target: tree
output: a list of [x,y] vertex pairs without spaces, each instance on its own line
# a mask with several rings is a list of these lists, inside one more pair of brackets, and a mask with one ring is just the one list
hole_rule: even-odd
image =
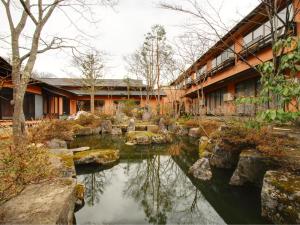
[[81,81],[83,86],[87,90],[90,95],[90,103],[91,113],[95,113],[95,92],[99,87],[102,81],[101,78],[105,77],[104,76],[103,72],[104,66],[103,58],[99,51],[92,51],[84,55],[79,56],[81,57],[75,56],[74,57],[74,65],[80,70],[82,79]]
[[126,84],[127,88],[127,98],[129,101],[130,97],[130,94],[131,82],[129,77],[127,76],[123,78],[123,80]]
[[[223,48],[227,48],[242,61],[260,74],[261,78],[260,82],[262,87],[259,96],[254,98],[244,98],[237,101],[241,103],[250,102],[254,104],[268,105],[261,113],[261,118],[271,121],[278,120],[284,121],[294,119],[299,116],[299,84],[296,77],[296,72],[300,69],[298,65],[300,61],[298,43],[298,38],[292,37],[293,21],[299,12],[299,1],[296,1],[295,8],[291,7],[291,1],[269,0],[261,0],[261,14],[268,18],[268,23],[262,25],[267,27],[270,31],[270,35],[272,46],[273,57],[271,61],[265,62],[253,51],[249,51],[249,54],[260,61],[260,65],[256,66],[249,63],[246,57],[237,52],[233,49],[229,48],[229,44],[222,38],[224,33],[229,31],[227,26],[222,22],[222,18],[218,10],[208,1],[206,5],[209,6],[210,10],[204,9],[202,4],[197,1],[186,1],[190,7],[185,7],[166,3],[162,3],[160,7],[182,13],[191,16],[207,29],[209,33],[214,33],[217,40],[223,44]],[[271,108],[270,102],[274,99],[274,96],[279,98],[279,105],[275,108]],[[243,43],[240,43],[233,35],[229,34],[229,39],[233,41],[241,47],[244,47]],[[286,109],[292,104],[297,112],[291,112]],[[280,35],[278,34],[280,29],[282,31]],[[283,8],[286,10],[279,10]]]
[[[58,0],[46,1],[41,0],[37,1],[23,0],[17,1],[5,0],[1,0],[3,6],[5,10],[7,19],[9,26],[9,32],[11,38],[10,43],[12,55],[12,67],[13,97],[13,101],[12,103],[14,108],[13,117],[13,143],[17,150],[21,150],[23,143],[25,131],[25,120],[23,110],[23,105],[24,95],[34,67],[38,55],[54,49],[58,49],[67,47],[74,48],[74,46],[68,45],[65,39],[58,37],[54,37],[50,42],[46,42],[42,37],[42,31],[49,20],[52,16],[54,11],[58,9],[65,13],[69,20],[68,13],[64,10],[67,8],[71,9],[75,12],[83,14],[86,10],[92,12],[91,6],[95,4],[113,4],[113,2],[109,0],[95,0],[87,2],[82,0]],[[22,37],[27,37],[30,43],[29,46],[22,46]],[[29,32],[25,32],[25,27],[28,26],[32,27]],[[18,13],[14,13],[18,10],[20,10],[20,17],[18,18]],[[83,18],[87,18],[84,15]],[[25,48],[25,53],[23,53]]]
[[157,90],[156,94],[157,100],[157,113],[160,114],[161,108],[160,106],[161,98],[160,94],[161,90],[161,85],[163,74],[169,70],[167,68],[168,62],[172,56],[172,50],[171,45],[167,44],[166,37],[166,33],[164,27],[160,25],[155,25],[150,29],[152,30],[145,35],[145,40],[142,46],[126,59],[129,69],[128,67],[129,72],[145,80],[146,82],[147,99],[146,100],[148,106],[149,102],[150,93],[153,94],[155,87]]

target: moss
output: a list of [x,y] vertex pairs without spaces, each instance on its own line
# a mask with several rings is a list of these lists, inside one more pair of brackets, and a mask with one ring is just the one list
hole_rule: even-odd
[[59,153],[61,154],[56,154],[54,155],[60,158],[60,159],[63,163],[65,167],[70,168],[74,167],[74,165],[73,156],[71,154],[67,154]]
[[206,149],[208,146],[209,142],[207,141],[205,141],[199,144],[199,154],[200,158],[204,157]]
[[156,135],[155,134],[155,133],[148,131],[131,131],[127,133],[127,138],[132,139],[136,138],[137,137],[146,136],[150,138]]
[[85,186],[82,184],[76,184],[74,192],[76,198],[81,199],[79,200],[83,200],[84,198],[85,190]]
[[96,150],[91,150],[80,152],[76,152],[73,157],[74,160],[78,160],[89,156],[95,156],[99,158],[102,158],[110,160],[117,160],[119,158],[118,151],[119,150],[109,149],[94,149]]

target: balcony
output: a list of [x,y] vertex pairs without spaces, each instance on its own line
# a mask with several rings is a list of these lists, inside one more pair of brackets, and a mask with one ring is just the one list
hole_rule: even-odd
[[[248,58],[249,56],[253,55],[259,51],[267,47],[271,47],[270,46],[272,43],[272,36],[273,35],[269,34],[265,36],[261,35],[254,39],[250,42],[246,44],[243,48],[243,49],[239,54],[239,58],[242,59]],[[295,23],[291,24],[293,25],[291,29],[289,30],[287,34],[290,35],[295,35],[296,33],[296,27]],[[284,35],[283,32],[284,27],[281,27],[277,30],[279,38],[283,36]]]
[[218,72],[219,72],[231,66],[235,65],[235,57],[233,56],[231,56],[220,64],[209,71],[209,76],[212,76]]

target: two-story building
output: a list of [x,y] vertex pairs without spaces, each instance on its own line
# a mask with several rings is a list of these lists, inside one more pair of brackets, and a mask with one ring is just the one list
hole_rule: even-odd
[[[235,105],[235,99],[239,97],[244,97],[257,96],[260,89],[260,74],[253,68],[263,62],[269,61],[273,58],[270,22],[267,15],[264,3],[261,3],[251,12],[235,26],[212,47],[195,62],[182,74],[170,84],[185,91],[181,96],[185,103],[185,109],[187,113],[203,113],[217,115],[253,115],[259,111],[261,106],[246,104]],[[282,19],[274,18],[275,23],[278,24],[277,33],[279,37],[283,34],[284,28],[282,21],[286,21],[287,9],[291,18],[293,18],[293,26],[289,28],[290,35],[300,36],[300,15],[298,15],[300,4],[299,0],[286,1],[280,1],[278,16]],[[276,96],[269,104],[276,105]],[[200,102],[198,96],[201,95]]]

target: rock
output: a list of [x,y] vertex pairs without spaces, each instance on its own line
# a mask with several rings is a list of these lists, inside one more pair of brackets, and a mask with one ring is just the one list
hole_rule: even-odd
[[199,156],[201,157],[205,157],[203,156],[207,157],[211,155],[206,151],[206,149],[209,143],[209,138],[205,136],[203,136],[200,138],[199,145]]
[[178,130],[178,124],[177,123],[173,123],[167,126],[169,127],[167,128],[169,132],[174,133],[176,133]]
[[78,111],[75,116],[70,118],[70,119],[74,119],[75,120],[80,119],[78,118],[82,115],[88,116],[92,114],[91,113],[84,111]]
[[127,128],[127,132],[135,131],[135,122],[133,118],[129,120],[129,124]]
[[124,144],[130,146],[136,145],[136,143],[130,142],[129,141]]
[[74,166],[73,156],[73,152],[68,149],[51,149],[50,152],[50,159],[51,165],[55,168],[58,173],[57,176],[64,178],[71,178],[76,177],[75,164]]
[[147,125],[147,131],[154,133],[157,133],[159,130],[159,126],[157,125]]
[[239,152],[235,151],[226,150],[222,149],[218,143],[216,143],[213,148],[212,150],[212,154],[210,160],[210,165],[214,166],[218,168],[222,168],[229,169],[235,168],[238,163],[239,157]]
[[231,176],[230,184],[233,185],[242,185],[246,183],[251,183],[261,187],[265,173],[267,170],[271,170],[276,169],[280,167],[280,165],[277,160],[273,157],[261,154],[255,150],[251,149],[247,150],[245,150],[241,152],[237,167],[234,172],[232,178]]
[[33,184],[27,185],[23,191],[17,196],[6,202],[0,206],[0,211],[3,216],[0,216],[0,223],[3,224],[68,224],[70,225],[74,223],[73,219],[75,199],[74,192],[76,181],[75,179],[60,179],[41,183],[39,184]]
[[78,183],[77,185],[76,183],[75,189],[75,193],[74,193],[76,201],[75,199],[75,211],[77,211],[83,207],[84,206],[84,202],[85,188],[84,184],[82,184]]
[[141,124],[136,124],[135,127],[135,131],[146,131],[147,129],[147,125]]
[[86,151],[90,150],[90,147],[78,147],[80,148],[69,149],[69,151],[75,152],[79,152]]
[[145,111],[142,116],[142,120],[145,121],[150,121],[151,117],[151,113],[147,111]]
[[123,129],[119,128],[113,127],[115,128],[112,128],[111,134],[114,135],[122,135],[122,130]]
[[111,133],[112,129],[112,122],[109,120],[105,120],[101,122],[101,128],[102,134],[105,133]]
[[148,145],[152,143],[159,144],[167,143],[172,141],[172,139],[170,135],[166,133],[154,133],[146,131],[132,131],[127,133],[127,143],[134,144],[144,145]]
[[300,224],[300,178],[299,174],[294,174],[290,172],[276,171],[267,171],[265,175],[263,180],[263,184],[261,194],[261,200],[262,216],[266,218],[276,224]]
[[115,119],[115,121],[117,124],[121,123],[125,123],[123,122],[127,123],[129,119],[129,118],[126,114],[121,112],[117,112]]
[[178,126],[178,128],[176,132],[175,133],[176,135],[181,136],[187,136],[189,132],[188,129],[182,126]]
[[46,145],[51,149],[56,149],[65,148],[65,149],[67,148],[67,144],[66,141],[59,139],[55,139],[57,138],[53,139],[49,141],[46,142]]
[[206,158],[202,158],[197,161],[190,167],[189,172],[191,174],[196,178],[202,180],[210,180],[212,178],[212,174],[209,162],[210,161]]
[[200,135],[199,128],[191,128],[189,131],[188,135],[191,137],[200,137]]
[[81,152],[74,153],[74,155],[73,157],[75,165],[86,164],[92,164],[92,163],[101,165],[106,166],[114,164],[118,159],[119,161],[119,150],[107,149],[95,149],[97,150],[92,150]]
[[89,127],[80,127],[82,128],[77,128],[74,132],[76,136],[85,136],[92,135],[93,133],[93,129]]
[[95,135],[100,134],[101,130],[102,132],[102,127],[95,127],[97,128],[92,128],[92,134]]
[[159,131],[164,132],[168,131],[167,130],[167,128],[165,124],[165,119],[164,118],[160,118],[158,126],[159,126]]

